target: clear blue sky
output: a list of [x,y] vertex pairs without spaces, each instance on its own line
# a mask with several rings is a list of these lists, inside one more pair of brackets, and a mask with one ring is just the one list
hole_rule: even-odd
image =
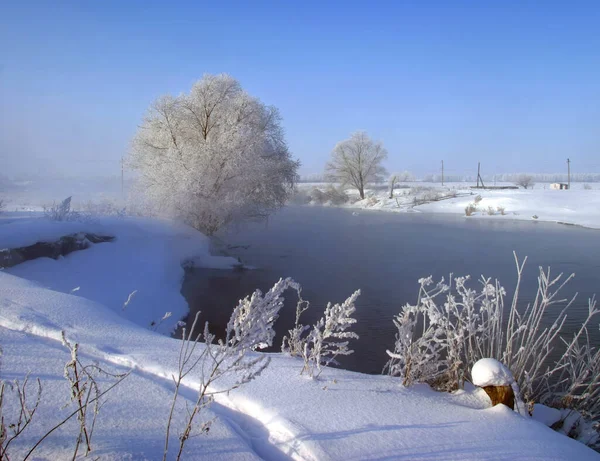
[[39,2],[3,0],[0,5],[0,174],[16,174],[27,170],[35,173],[118,174],[121,156],[149,104],[161,94],[186,92],[204,73],[226,72],[236,77],[251,94],[281,109],[289,147],[302,163],[302,173],[320,173],[334,144],[359,128],[366,130],[389,148],[389,170],[410,170],[416,173],[437,172],[442,158],[449,172],[472,173],[480,159],[485,173],[525,171],[555,172],[564,170],[566,157],[572,158],[574,171],[600,171],[600,1],[503,1],[325,2],[291,1],[261,2],[49,1]]

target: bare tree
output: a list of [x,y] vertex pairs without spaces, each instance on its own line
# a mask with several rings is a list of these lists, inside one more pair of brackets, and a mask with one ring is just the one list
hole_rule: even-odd
[[365,131],[359,131],[352,134],[349,139],[339,142],[332,151],[331,158],[326,167],[326,175],[329,181],[341,183],[343,185],[350,185],[358,190],[361,200],[365,198],[364,188],[368,183],[381,181],[386,171],[381,164],[387,157],[387,151],[381,142],[372,140]]
[[531,175],[521,174],[516,178],[515,184],[524,188],[524,189],[528,189],[530,186],[532,189],[535,184],[533,181],[533,177]]
[[194,85],[190,92],[176,97],[167,96],[160,98],[153,104],[133,140],[129,165],[140,173],[135,190],[145,203],[141,204],[151,213],[168,215],[179,218],[208,235],[235,220],[264,217],[283,205],[292,194],[297,175],[298,162],[293,160],[285,142],[280,116],[276,108],[267,106],[245,92],[237,81],[228,75],[206,75]]

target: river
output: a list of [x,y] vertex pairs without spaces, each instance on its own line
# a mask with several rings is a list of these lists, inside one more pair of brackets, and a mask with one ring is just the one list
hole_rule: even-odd
[[[197,269],[187,274],[181,291],[188,301],[192,316],[201,309],[203,321],[209,321],[214,331],[223,331],[232,310],[238,300],[258,288],[266,292],[280,277],[291,277],[302,285],[304,298],[312,303],[302,319],[304,324],[312,324],[321,316],[328,301],[342,303],[355,289],[362,289],[357,305],[355,330],[361,337],[352,343],[355,354],[340,359],[341,367],[366,373],[380,373],[387,359],[386,349],[393,349],[395,332],[392,318],[404,303],[415,303],[418,292],[418,279],[432,274],[436,280],[452,273],[456,276],[471,274],[474,288],[481,275],[497,278],[510,294],[516,280],[513,250],[522,258],[528,257],[520,300],[523,304],[533,299],[537,286],[538,266],[551,266],[553,273],[577,274],[564,290],[564,298],[578,294],[566,327],[573,330],[587,313],[588,298],[600,290],[600,235],[598,231],[552,223],[515,221],[508,219],[483,219],[431,214],[378,212],[324,207],[297,206],[285,208],[269,218],[268,222],[246,224],[217,235],[218,247],[257,269],[237,272]],[[295,299],[289,299],[276,324],[277,337],[272,351],[279,351],[282,337],[294,324]],[[598,328],[593,328],[594,341],[599,342]]]

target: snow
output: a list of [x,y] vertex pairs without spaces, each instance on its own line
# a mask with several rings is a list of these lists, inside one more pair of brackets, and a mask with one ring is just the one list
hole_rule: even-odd
[[509,369],[496,359],[490,358],[484,358],[477,361],[472,367],[471,374],[473,384],[480,387],[493,386],[509,386],[514,382],[514,378]]
[[[389,199],[389,188],[381,187],[367,191],[367,198],[360,200],[354,190],[347,191],[352,200],[344,207],[396,212],[446,213],[463,216],[467,219],[504,219],[553,222],[583,226],[589,228],[600,229],[600,189],[596,186],[591,190],[584,190],[581,184],[573,184],[572,190],[551,190],[548,184],[536,184],[535,189],[501,190],[470,189],[465,183],[447,183],[443,188],[438,183],[404,183],[405,189],[396,189],[394,199]],[[414,205],[414,198],[436,193],[446,196],[455,194],[457,196],[418,205]],[[477,211],[471,216],[465,216],[465,207],[473,202],[478,194],[483,199],[477,205]],[[304,190],[311,190],[315,185],[302,184],[298,186]],[[492,207],[493,215],[488,214],[488,207]],[[504,216],[497,208],[504,207]],[[318,187],[325,188],[321,183]]]
[[[188,226],[170,221],[129,217],[125,218],[105,217],[85,221],[55,222],[38,216],[12,220],[0,220],[0,240],[0,248],[13,248],[32,244],[38,241],[54,241],[62,236],[79,232],[90,232],[117,237],[113,242],[97,244],[83,251],[76,251],[59,260],[41,258],[23,263],[12,268],[8,272],[56,291],[73,294],[98,302],[139,325],[148,326],[153,322],[157,323],[168,311],[173,315],[161,324],[159,330],[165,332],[171,331],[188,310],[186,301],[180,293],[181,285],[184,275],[183,262],[191,262],[197,267],[228,269],[239,264],[235,258],[210,255],[209,249],[210,242],[207,237]],[[125,310],[124,305],[135,290]]]
[[[13,459],[21,459],[29,445],[72,407],[63,408],[68,399],[68,386],[62,370],[70,355],[59,339],[63,330],[68,340],[79,344],[83,362],[97,361],[100,366],[114,372],[131,371],[131,375],[111,391],[100,412],[92,442],[94,459],[162,459],[166,420],[174,387],[170,377],[176,372],[180,341],[148,329],[148,319],[158,312],[185,312],[185,302],[179,293],[182,274],[181,262],[191,258],[210,263],[207,239],[188,228],[168,222],[133,218],[100,220],[94,224],[118,238],[113,242],[98,244],[55,261],[43,259],[31,261],[0,272],[0,344],[3,349],[1,378],[23,380],[28,372],[42,381],[43,399],[36,421],[14,445]],[[229,393],[218,394],[210,410],[203,410],[202,421],[217,417],[208,435],[190,438],[183,459],[247,460],[258,459],[336,460],[341,459],[472,460],[526,459],[533,460],[600,459],[599,455],[582,444],[557,433],[533,419],[523,417],[503,406],[490,408],[484,391],[473,387],[451,394],[435,392],[424,384],[405,389],[396,377],[367,375],[336,369],[326,369],[317,380],[301,376],[302,360],[279,354],[270,354],[271,364],[255,381]],[[71,421],[48,438],[34,457],[47,460],[71,458],[77,421]],[[201,378],[199,369],[185,378],[176,414],[176,431],[180,430],[186,404],[193,404]],[[26,231],[33,240],[50,234],[47,222],[30,220]],[[213,391],[225,390],[232,384],[233,377],[216,382]],[[121,307],[132,290],[139,290],[125,311]],[[170,444],[178,445],[176,432]],[[3,237],[12,234],[3,228]],[[0,226],[15,226],[15,221]]]

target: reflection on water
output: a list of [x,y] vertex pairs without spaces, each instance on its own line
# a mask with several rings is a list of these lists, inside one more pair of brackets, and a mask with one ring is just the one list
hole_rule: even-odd
[[[418,291],[418,279],[431,274],[435,278],[471,274],[475,283],[481,274],[499,279],[510,296],[516,277],[513,249],[520,257],[529,256],[520,301],[524,304],[533,300],[537,284],[537,268],[551,266],[554,274],[575,272],[577,277],[565,288],[564,297],[579,293],[567,326],[573,329],[587,312],[587,300],[594,292],[600,292],[600,232],[550,223],[512,221],[508,219],[484,219],[411,213],[357,212],[334,208],[310,207],[288,207],[270,218],[268,223],[253,223],[217,236],[230,254],[259,269],[240,272],[195,269],[187,274],[182,290],[191,308],[190,323],[198,309],[202,311],[201,322],[209,321],[212,332],[223,332],[236,301],[258,289],[266,291],[281,277],[291,277],[302,285],[304,298],[311,302],[311,308],[303,314],[303,323],[312,324],[321,316],[328,301],[343,302],[357,287],[363,291],[357,302],[355,331],[362,337],[353,344],[355,354],[339,359],[344,368],[369,373],[379,373],[387,359],[385,350],[393,347],[395,331],[392,318],[406,302],[415,302]],[[294,295],[291,291],[275,327],[278,334],[272,351],[279,351],[282,338],[293,325],[295,313]],[[593,328],[594,340],[599,341],[598,328]]]

